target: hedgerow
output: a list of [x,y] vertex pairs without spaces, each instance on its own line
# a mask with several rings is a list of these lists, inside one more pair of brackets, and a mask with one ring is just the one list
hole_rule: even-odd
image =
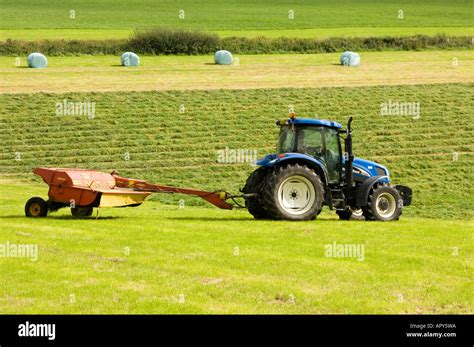
[[225,49],[237,54],[307,53],[324,53],[339,52],[347,50],[358,51],[405,50],[440,49],[453,49],[472,48],[472,38],[467,36],[462,37],[441,35],[433,36],[420,35],[400,37],[334,38],[321,39],[315,38],[292,38],[282,37],[278,38],[258,37],[253,38],[241,37],[231,37],[221,38],[216,34],[200,31],[163,28],[152,29],[135,31],[131,38],[120,40],[57,40],[23,41],[9,39],[0,43],[0,55],[25,55],[36,51],[50,56],[73,55],[80,55],[87,54],[92,55],[119,54],[125,51],[132,51],[139,54],[154,55],[188,55],[209,54],[221,49]]

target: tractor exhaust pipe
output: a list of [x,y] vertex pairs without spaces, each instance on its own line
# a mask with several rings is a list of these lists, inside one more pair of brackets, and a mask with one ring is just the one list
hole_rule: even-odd
[[352,143],[351,124],[353,119],[354,118],[350,117],[347,124],[346,134],[345,141],[345,149],[347,157],[346,160],[346,174],[345,176],[346,184],[348,191],[352,187],[353,179],[353,163],[354,157],[352,149]]

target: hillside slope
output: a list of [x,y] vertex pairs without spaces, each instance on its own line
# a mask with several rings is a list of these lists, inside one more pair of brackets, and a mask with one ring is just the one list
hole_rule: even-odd
[[[274,150],[278,129],[274,124],[274,120],[285,116],[291,104],[299,116],[327,118],[345,123],[349,115],[354,115],[354,137],[356,155],[388,165],[394,182],[409,185],[414,189],[415,199],[414,206],[406,210],[406,215],[451,218],[473,218],[472,168],[474,164],[473,84],[437,84],[437,85],[304,89],[194,91],[180,92],[139,92],[0,95],[2,153],[0,157],[0,179],[33,179],[32,168],[38,166],[77,167],[110,171],[115,168],[123,175],[174,185],[210,189],[224,188],[236,193],[254,167],[247,163],[218,163],[219,151],[227,149],[256,150],[258,158]],[[56,115],[56,104],[65,100],[74,102],[95,101],[95,116],[92,120],[85,116]],[[420,117],[395,115],[385,116],[380,114],[381,103],[398,102],[420,102]],[[155,196],[159,200],[176,202],[181,197]],[[188,202],[200,204],[197,200],[185,198]]]

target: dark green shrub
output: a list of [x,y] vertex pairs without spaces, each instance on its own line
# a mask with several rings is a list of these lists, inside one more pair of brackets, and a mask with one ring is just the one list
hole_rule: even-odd
[[211,53],[215,51],[219,44],[219,37],[215,34],[200,31],[182,30],[163,28],[157,28],[146,30],[137,30],[127,44],[127,46],[130,50],[138,53],[158,55],[163,54],[181,54],[190,55]]

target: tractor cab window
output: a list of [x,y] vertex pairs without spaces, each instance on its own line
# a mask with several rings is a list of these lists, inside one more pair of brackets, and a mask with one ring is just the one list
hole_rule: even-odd
[[311,126],[306,127],[298,126],[300,127],[284,126],[281,129],[277,152],[280,153],[289,153],[294,152],[307,154],[311,156],[321,158],[323,154],[323,128]]
[[325,128],[325,155],[324,155],[327,167],[329,177],[329,181],[339,181],[342,166],[341,161],[341,153],[339,140],[337,130],[328,128]]
[[297,152],[306,154],[316,158],[321,159],[323,155],[323,127],[318,127],[310,126],[308,127],[301,127],[298,133],[297,138]]
[[292,127],[286,126],[282,126],[281,129],[280,134],[277,151],[279,153],[287,153],[294,152],[294,145],[296,136],[296,132]]

